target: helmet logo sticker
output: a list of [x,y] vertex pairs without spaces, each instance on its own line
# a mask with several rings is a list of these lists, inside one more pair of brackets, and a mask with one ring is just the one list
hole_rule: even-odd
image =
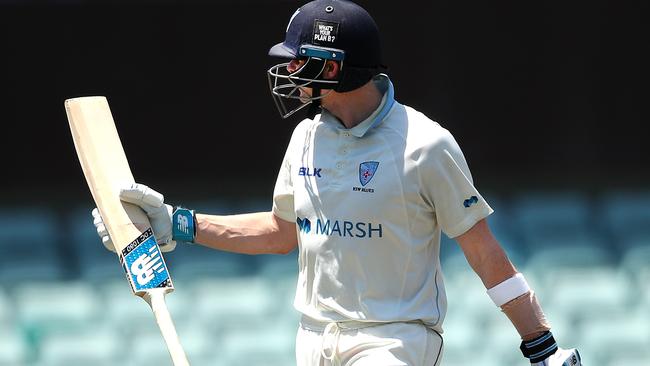
[[316,19],[314,22],[313,44],[318,45],[324,46],[333,45],[338,36],[338,31],[340,23]]

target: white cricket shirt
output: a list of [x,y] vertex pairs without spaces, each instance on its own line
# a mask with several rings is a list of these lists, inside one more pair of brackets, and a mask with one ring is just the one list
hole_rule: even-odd
[[439,260],[441,230],[451,237],[457,237],[493,211],[475,188],[465,159],[457,143],[448,131],[422,114],[395,101],[392,83],[385,74],[374,79],[384,95],[381,104],[373,114],[354,128],[347,129],[333,116],[326,111],[314,118],[304,120],[295,128],[284,158],[275,187],[273,213],[284,220],[295,222],[299,240],[299,274],[294,306],[301,313],[318,321],[329,322],[346,320],[384,322],[420,320],[440,332],[446,308],[446,298]]

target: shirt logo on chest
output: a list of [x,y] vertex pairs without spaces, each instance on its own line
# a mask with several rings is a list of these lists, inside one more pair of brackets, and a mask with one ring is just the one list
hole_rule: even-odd
[[359,164],[359,180],[362,186],[366,186],[370,182],[374,176],[378,168],[379,162],[373,161],[367,161]]
[[321,174],[322,168],[318,168],[300,167],[298,173],[299,176],[312,177],[322,178]]
[[353,191],[357,192],[374,193],[374,189],[365,187],[373,178],[378,168],[379,162],[375,161],[368,161],[362,162],[359,166],[359,181],[362,187],[353,187]]
[[300,233],[305,234],[333,236],[356,238],[383,238],[383,229],[381,223],[363,222],[354,222],[345,220],[325,219],[316,218],[312,226],[312,221],[307,218],[297,217],[296,222]]

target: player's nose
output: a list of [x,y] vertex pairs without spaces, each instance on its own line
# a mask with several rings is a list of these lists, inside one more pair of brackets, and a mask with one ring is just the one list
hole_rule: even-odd
[[299,69],[300,69],[305,62],[305,60],[304,60],[292,59],[287,66],[287,71],[290,73],[292,73]]

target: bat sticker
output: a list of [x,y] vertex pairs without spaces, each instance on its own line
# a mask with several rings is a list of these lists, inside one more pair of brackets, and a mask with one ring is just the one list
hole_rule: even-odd
[[151,228],[149,228],[136,239],[123,249],[121,256],[122,264],[133,291],[137,292],[153,288],[166,287],[172,287],[171,280],[165,263]]

